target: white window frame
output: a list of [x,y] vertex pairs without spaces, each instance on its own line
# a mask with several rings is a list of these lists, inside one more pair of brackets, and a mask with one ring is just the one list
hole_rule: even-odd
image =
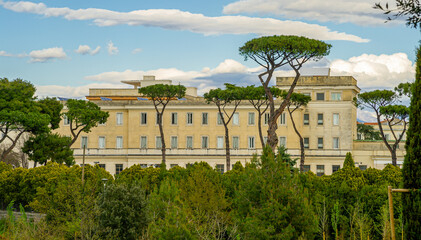
[[[279,146],[283,146],[286,148],[287,146],[287,137],[285,136],[280,136],[279,139]],[[283,138],[284,140],[284,144],[283,145],[280,143],[282,143],[281,139]]]
[[250,126],[254,126],[255,124],[255,113],[253,112],[248,112],[248,125]]
[[[310,114],[308,113],[304,113],[303,116],[303,125],[310,125]],[[308,119],[305,119],[305,116],[308,116]]]
[[222,122],[223,115],[222,114],[224,113],[217,112],[217,125],[223,125],[223,120]]
[[340,117],[339,113],[333,113],[332,118],[332,122],[333,126],[338,126],[340,123]]
[[223,149],[224,147],[224,136],[217,136],[217,149]]
[[[341,101],[342,99],[342,93],[340,92],[331,92],[331,100],[334,101]],[[339,96],[339,98],[336,97]]]
[[123,148],[123,137],[121,136],[117,136],[116,139],[116,148],[119,149]]
[[[319,126],[323,126],[324,124],[324,114],[322,113],[318,113],[317,116],[317,125]],[[319,119],[319,116],[321,116],[321,119]]]
[[193,114],[192,112],[188,112],[187,114],[186,112],[186,124],[189,125],[193,125]]
[[340,147],[340,138],[338,137],[333,137],[332,144],[333,149],[339,149]]
[[81,147],[83,150],[84,144],[84,139],[86,139],[86,148],[88,148],[88,136],[81,136]]
[[[141,112],[140,115],[140,125],[147,125],[147,112]],[[143,117],[144,115],[144,120],[145,120],[143,123]]]
[[[317,148],[320,149],[324,149],[324,138],[322,137],[318,137],[317,140]],[[319,140],[321,139],[321,144]]]
[[170,145],[171,149],[178,149],[178,136],[171,136],[170,141]]
[[232,124],[235,125],[239,125],[239,113],[237,112],[236,111],[233,115],[233,120]]
[[[148,137],[146,136],[140,136],[140,149],[147,149],[148,147]],[[142,139],[145,139],[144,146],[141,145],[143,145],[142,143]]]
[[[304,147],[305,149],[309,149],[310,145],[310,138],[308,137],[304,137],[303,140]],[[306,144],[306,138],[308,142]]]
[[[235,149],[239,149],[240,144],[239,143],[240,139],[239,136],[232,136],[232,148]],[[235,144],[234,138],[238,139],[236,141],[236,147]]]
[[[99,136],[98,139],[98,147],[99,149],[103,149],[106,148],[106,137],[104,136]],[[103,139],[103,145],[101,145],[101,139]]]
[[270,116],[270,113],[264,113],[264,123],[262,124],[267,125],[268,125]]
[[178,125],[178,113],[176,112],[171,112],[171,125]]
[[209,149],[209,137],[207,136],[201,136],[201,148],[204,149]]
[[[155,148],[158,149],[162,149],[162,143],[161,136],[155,136]],[[158,140],[159,138],[159,142]]]
[[[193,140],[193,136],[186,136],[186,149],[193,149],[193,145],[194,141]],[[189,146],[189,140],[187,139],[191,138],[191,146]]]
[[248,149],[255,149],[255,144],[256,146],[255,141],[255,136],[248,136]]
[[117,112],[116,115],[116,125],[119,126],[123,125],[123,113],[121,112]]
[[285,126],[286,126],[287,122],[286,113],[284,112],[280,115],[279,120],[280,118],[280,125]]
[[209,116],[208,112],[202,112],[202,125],[208,125],[209,120],[208,116],[209,118]]

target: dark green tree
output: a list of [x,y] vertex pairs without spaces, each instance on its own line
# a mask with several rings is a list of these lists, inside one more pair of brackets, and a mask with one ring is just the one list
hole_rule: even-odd
[[296,125],[295,121],[293,117],[293,112],[294,112],[302,107],[307,105],[310,100],[311,102],[311,97],[303,94],[297,93],[292,93],[291,96],[290,100],[287,105],[287,109],[293,126],[295,132],[299,138],[300,146],[300,172],[304,172],[305,155],[304,140]]
[[51,119],[49,114],[45,114],[39,104],[35,100],[34,94],[36,89],[31,83],[18,78],[10,82],[7,78],[0,78],[0,130],[2,134],[0,138],[0,143],[5,146],[0,154],[0,160],[3,161],[16,145],[21,136],[25,133],[37,134],[50,131],[49,124]]
[[61,136],[56,133],[43,133],[38,135],[30,137],[28,141],[26,141],[22,149],[22,151],[28,155],[30,160],[40,164],[46,164],[48,160],[58,163],[62,164],[63,163],[69,166],[74,164],[73,150],[71,150],[69,146],[71,141],[70,137]]
[[[278,141],[276,133],[277,127],[277,120],[284,110],[288,103],[300,76],[300,69],[308,60],[318,60],[329,54],[331,45],[320,41],[303,37],[293,36],[278,36],[269,36],[252,39],[239,48],[240,55],[244,56],[246,60],[250,58],[263,67],[264,71],[258,76],[267,96],[269,103],[269,110],[270,114],[268,126],[268,145],[275,151]],[[274,98],[269,85],[275,70],[285,65],[289,65],[295,72],[295,77],[287,94],[283,101],[280,105],[275,107]]]
[[139,186],[133,185],[129,187],[127,184],[113,184],[107,186],[103,192],[98,197],[97,201],[99,212],[99,226],[103,229],[104,235],[110,239],[138,239],[142,235],[142,231],[147,227],[147,215],[145,195],[143,189]]
[[228,125],[231,121],[241,101],[245,98],[244,89],[231,84],[225,83],[226,88],[227,89],[223,90],[219,88],[210,90],[209,92],[204,94],[204,97],[208,104],[212,102],[217,106],[219,115],[222,123],[225,129],[225,139],[226,159],[226,163],[227,171],[229,171],[231,166],[230,157],[230,151],[229,130]]
[[346,156],[344,161],[343,168],[355,168],[355,163],[352,156],[351,152],[347,152]]
[[179,85],[156,84],[140,88],[138,91],[142,96],[146,97],[152,101],[157,114],[158,120],[158,124],[160,132],[161,140],[162,164],[165,165],[166,163],[166,149],[164,133],[163,126],[163,114],[167,105],[168,105],[170,101],[175,100],[178,98],[183,98],[185,95],[186,87]]
[[359,123],[357,125],[357,133],[361,135],[361,139],[368,140],[381,140],[380,132],[375,130],[373,126]]
[[[407,120],[409,112],[408,107],[401,105],[394,105],[399,100],[398,95],[394,91],[388,90],[376,90],[372,91],[359,94],[354,100],[356,106],[363,110],[366,107],[374,110],[381,137],[384,143],[388,149],[390,151],[393,165],[396,166],[397,160],[396,152],[400,142],[405,134],[407,125]],[[395,141],[391,144],[387,139],[383,128],[382,119],[386,119],[385,120],[389,129],[390,130]],[[397,125],[403,125],[403,130],[401,134],[396,134],[396,128],[393,127]]]
[[415,81],[412,88],[412,94],[410,107],[409,126],[407,134],[406,149],[406,153],[403,166],[403,187],[409,189],[417,189],[416,192],[412,192],[407,194],[403,194],[403,217],[405,237],[407,239],[418,239],[421,235],[421,191],[417,191],[421,189],[421,166],[420,162],[421,156],[421,46],[417,49],[416,72]]
[[63,105],[55,98],[51,98],[47,97],[38,101],[39,105],[41,108],[41,113],[48,114],[50,117],[50,128],[53,129],[57,129],[59,126],[61,119],[61,112],[63,108]]
[[107,120],[109,116],[109,113],[101,110],[99,106],[94,103],[89,101],[81,100],[70,99],[66,101],[67,111],[62,114],[66,116],[70,123],[69,125],[70,131],[72,135],[72,139],[69,145],[69,147],[74,144],[81,132],[89,133],[94,126],[95,128],[99,124],[104,124]]

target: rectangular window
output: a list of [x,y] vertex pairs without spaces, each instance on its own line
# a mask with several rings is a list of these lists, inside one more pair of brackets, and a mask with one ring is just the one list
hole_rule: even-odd
[[222,125],[223,123],[223,119],[222,121],[223,116],[221,112],[220,114],[218,111],[217,116],[217,125]]
[[217,139],[217,148],[219,149],[223,148],[224,141],[224,137],[222,136],[218,136]]
[[146,125],[147,123],[147,114],[146,112],[142,112],[140,116],[140,124],[142,125]]
[[208,113],[206,112],[207,113],[202,113],[202,125],[207,125],[208,123]]
[[193,113],[187,113],[186,120],[186,124],[189,125],[193,124]]
[[173,125],[177,125],[178,123],[178,114],[176,113],[171,113],[171,124]]
[[303,172],[309,172],[310,170],[310,165],[303,165]]
[[302,93],[303,95],[311,97],[311,93]]
[[123,148],[123,137],[121,136],[117,136],[116,139],[116,148]]
[[339,137],[334,137],[333,140],[333,149],[339,149]]
[[146,164],[140,164],[141,168],[147,168],[149,166]]
[[233,114],[233,125],[239,125],[239,112],[238,114],[237,112]]
[[304,114],[303,117],[303,124],[305,125],[309,125],[309,114]]
[[142,149],[146,149],[147,147],[147,136],[141,136],[140,139],[140,148]]
[[170,168],[172,168],[178,166],[178,164],[170,164]]
[[339,125],[339,113],[333,113],[333,125],[335,126]]
[[280,146],[286,147],[286,137],[285,136],[281,136],[279,140]]
[[235,149],[239,149],[239,137],[237,136],[233,136],[232,139],[232,148]]
[[105,137],[104,136],[100,136],[98,140],[98,148],[105,148]]
[[177,149],[178,147],[178,137],[176,136],[171,136],[171,148],[173,149]]
[[115,164],[115,173],[116,175],[120,174],[123,170],[123,164]]
[[255,137],[253,136],[249,137],[248,138],[248,148],[251,149],[255,149]]
[[222,173],[220,174],[224,173],[224,164],[217,164],[216,166],[216,170],[220,173]]
[[324,101],[325,99],[325,94],[323,93],[316,93],[316,100],[320,101]]
[[323,176],[324,174],[324,165],[317,165],[316,171],[316,175],[319,176]]
[[318,123],[317,121],[318,125],[323,125],[323,114],[320,113],[316,116],[318,116]]
[[156,124],[159,124],[160,120],[160,114],[158,113],[156,113]]
[[88,137],[86,136],[82,136],[81,139],[81,146],[82,150],[84,147],[88,148]]
[[337,172],[340,168],[340,165],[332,165],[332,173],[333,173]]
[[270,116],[270,113],[265,113],[264,116],[264,125],[268,125]]
[[161,136],[156,136],[156,145],[155,145],[157,149],[161,149],[162,147]]
[[116,113],[116,125],[123,125],[123,113]]
[[388,140],[389,140],[390,136],[389,134],[385,134],[385,139]]
[[248,115],[248,125],[254,125],[255,123],[255,113],[253,112],[249,112]]
[[318,138],[318,149],[323,149],[323,138]]
[[280,125],[286,125],[286,113],[285,112],[281,114],[280,117]]
[[367,165],[359,165],[359,169],[362,170],[367,170]]
[[193,136],[187,136],[186,139],[186,148],[189,149],[193,149]]
[[331,93],[331,100],[334,101],[340,101],[341,99],[341,93]]
[[70,125],[70,120],[65,113],[64,115],[63,113],[63,123],[66,127],[66,125]]
[[206,136],[202,136],[202,149],[208,149],[209,145],[208,144],[208,137]]
[[303,138],[304,146],[304,148],[308,149],[309,147],[309,138]]
[[98,164],[99,167],[103,169],[106,169],[106,164]]

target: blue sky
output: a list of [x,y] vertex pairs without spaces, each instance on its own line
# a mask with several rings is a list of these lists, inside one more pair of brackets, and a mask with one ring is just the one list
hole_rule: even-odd
[[[414,70],[415,48],[420,38],[420,31],[408,28],[401,19],[384,24],[385,16],[371,7],[378,1],[356,0],[252,0],[195,1],[181,0],[113,1],[109,0],[71,1],[52,0],[40,1],[10,1],[0,0],[0,76],[11,79],[20,78],[30,81],[37,86],[39,96],[83,97],[88,94],[88,87],[124,87],[119,80],[132,79],[141,79],[143,75],[155,75],[159,79],[170,79],[188,86],[197,86],[200,94],[228,82],[241,84],[259,84],[256,77],[259,70],[254,62],[246,62],[238,53],[238,48],[250,39],[265,35],[299,35],[322,40],[332,44],[331,54],[320,62],[308,64],[307,68],[314,67],[330,67],[334,75],[353,75],[363,90],[382,88],[391,88],[399,83],[413,80]],[[291,75],[287,68],[277,72],[278,76]]]

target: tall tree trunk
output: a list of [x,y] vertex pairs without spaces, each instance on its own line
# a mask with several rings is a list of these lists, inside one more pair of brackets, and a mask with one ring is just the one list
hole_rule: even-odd
[[230,150],[229,133],[228,126],[226,125],[224,125],[225,129],[225,142],[226,148],[225,146],[226,150],[226,161],[227,171],[230,171],[231,167],[230,156]]
[[391,153],[392,160],[392,164],[393,166],[397,166],[397,157],[396,152],[396,148],[395,146],[391,149],[390,153]]
[[20,137],[24,132],[25,131],[21,131],[15,138],[13,141],[10,137],[9,139],[11,139],[12,143],[11,145],[2,152],[0,157],[1,161],[3,161],[4,162],[7,156],[13,149],[16,145],[18,140]]
[[392,148],[386,139],[386,136],[385,138],[383,127],[381,123],[380,117],[380,113],[376,110],[377,121],[379,128],[380,133],[383,141],[386,146],[390,152],[391,153],[392,161],[392,165],[395,166],[396,166],[396,151],[395,154]]
[[303,138],[297,128],[294,120],[292,116],[292,112],[288,106],[287,110],[288,109],[289,114],[294,130],[299,138],[300,146],[300,172],[302,172],[304,171],[305,155],[304,143]]
[[277,124],[277,118],[275,118],[271,116],[269,122],[268,131],[267,129],[268,137],[267,144],[269,145],[274,153],[276,152],[276,149],[278,142],[276,131],[278,127]]
[[263,150],[265,146],[265,144],[264,139],[262,131],[262,126],[261,121],[262,113],[261,115],[260,111],[258,111],[258,127],[259,135],[262,147]]
[[162,163],[160,164],[165,165],[166,163],[166,148],[164,134],[162,123],[162,121],[163,113],[158,113],[159,119],[159,127],[161,138],[161,145],[162,159]]

